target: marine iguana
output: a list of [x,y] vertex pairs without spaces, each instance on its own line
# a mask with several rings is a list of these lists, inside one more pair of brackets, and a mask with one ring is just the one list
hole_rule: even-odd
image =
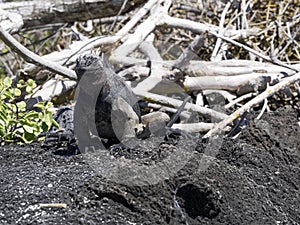
[[[54,128],[43,136],[46,136],[43,145],[48,146],[57,141],[67,141],[68,145],[75,142],[74,132],[80,142],[78,143],[80,152],[85,147],[98,145],[101,140],[97,137],[113,140],[121,143],[120,147],[135,147],[130,141],[138,136],[136,132],[141,119],[141,114],[139,105],[136,97],[130,88],[115,72],[111,66],[105,58],[94,54],[87,54],[77,58],[75,70],[78,77],[77,100],[74,108],[62,107],[53,118],[60,124],[61,132]],[[164,133],[173,133],[188,136],[188,134],[184,133],[180,130],[173,130],[171,127],[182,111],[185,105],[190,98],[186,98],[182,105],[174,115],[169,123],[160,130]],[[144,137],[151,134],[147,131],[138,137]]]
[[137,98],[129,87],[122,78],[117,75],[104,56],[102,57],[92,54],[88,54],[78,58],[76,64],[75,71],[79,79],[77,99],[74,112],[74,128],[76,135],[79,135],[80,141],[82,146],[90,145],[94,139],[91,139],[91,135],[102,138],[118,140],[123,143],[127,142],[136,137],[136,131],[141,118],[141,114],[137,99]]
[[141,114],[137,99],[132,91],[122,78],[117,75],[105,57],[101,57],[94,54],[87,54],[79,57],[76,61],[75,71],[78,77],[78,82],[76,98],[76,103],[74,108],[62,107],[53,118],[60,124],[61,132],[54,128],[47,134],[43,145],[46,146],[51,142],[63,140],[67,140],[71,142],[75,140],[74,133],[79,136],[80,141],[85,143],[80,143],[82,146],[94,144],[95,137],[103,138],[118,141],[125,141],[136,136],[135,130],[140,122]]

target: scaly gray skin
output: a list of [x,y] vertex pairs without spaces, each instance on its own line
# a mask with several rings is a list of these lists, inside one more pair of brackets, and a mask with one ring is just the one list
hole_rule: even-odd
[[[53,137],[63,137],[71,142],[74,138],[74,132],[79,142],[79,150],[88,149],[92,146],[96,147],[99,143],[99,139],[95,138],[96,137],[111,139],[122,142],[123,146],[119,147],[134,147],[134,138],[136,138],[135,128],[139,125],[141,115],[139,106],[136,97],[132,91],[121,78],[117,75],[109,64],[105,59],[93,54],[88,54],[78,58],[75,70],[79,80],[77,99],[75,109],[66,108],[60,109],[55,117],[60,126],[63,130],[63,132],[56,133],[56,131],[47,134],[44,143],[56,141]],[[172,133],[179,134],[183,133],[179,130],[174,130],[170,128],[180,114],[189,98],[187,98],[182,105],[173,118],[161,132],[167,135]],[[151,134],[146,131],[144,135],[146,137]]]
[[113,139],[121,141],[120,139],[136,137],[134,129],[138,124],[140,120],[140,109],[136,97],[131,90],[121,78],[117,75],[109,64],[105,59],[93,54],[87,54],[77,59],[75,71],[80,81],[79,84],[79,91],[77,97],[74,114],[75,124],[75,133],[80,135],[80,140],[87,143],[91,143],[90,131],[94,135],[102,138]]
[[41,135],[46,137],[43,143],[46,146],[51,145],[51,142],[66,140],[70,142],[74,140],[74,132],[80,142],[79,146],[85,147],[85,145],[96,145],[95,139],[91,136],[109,139],[113,139],[116,141],[133,138],[136,136],[135,127],[139,124],[141,115],[137,99],[130,88],[126,84],[114,71],[108,62],[103,58],[93,54],[88,54],[78,58],[76,64],[75,71],[79,80],[77,90],[77,100],[75,105],[75,109],[64,107],[58,111],[54,118],[59,123],[61,130],[59,132],[53,127],[50,132]]

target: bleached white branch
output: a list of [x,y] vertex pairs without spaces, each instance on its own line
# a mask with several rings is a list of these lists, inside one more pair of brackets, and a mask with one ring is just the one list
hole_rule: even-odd
[[44,59],[36,54],[32,52],[22,45],[0,26],[0,39],[7,45],[21,56],[27,61],[33,63],[34,63],[40,66],[45,67],[54,72],[71,79],[76,79],[77,77],[74,71],[55,63]]
[[[169,106],[174,108],[178,108],[182,105],[183,101],[160,95],[147,92],[145,93],[137,93],[137,95],[150,102],[158,103],[162,105]],[[223,113],[204,107],[199,106],[191,103],[187,103],[185,107],[185,110],[190,110],[196,112],[209,118],[212,118],[218,121],[219,121],[227,117],[227,115]]]
[[208,138],[214,135],[218,134],[222,134],[222,131],[223,133],[225,127],[231,123],[240,116],[244,113],[252,108],[253,106],[258,104],[263,101],[267,98],[273,95],[280,90],[288,86],[289,86],[300,79],[300,72],[298,72],[293,75],[293,76],[285,78],[280,82],[277,84],[273,86],[269,86],[266,90],[252,99],[240,108],[227,117],[223,120],[214,126],[215,127],[205,134],[203,138]]
[[[224,34],[224,26],[223,28],[224,24],[226,15],[231,4],[231,3],[232,2],[228,1],[222,13],[221,18],[219,25],[219,34]],[[218,61],[217,59],[218,53],[222,43],[222,40],[219,38],[218,38],[215,45],[213,52],[212,51],[211,61]],[[221,57],[220,55],[219,60],[221,60],[222,56]]]
[[[166,15],[162,18],[162,19],[158,25],[184,29],[186,29],[190,30],[195,33],[199,34],[207,32],[211,33],[215,32],[214,33],[218,32],[219,28],[218,27],[214,25],[201,23],[192,21],[185,19],[176,18]],[[246,37],[252,35],[256,36],[260,29],[258,28],[251,28],[253,29],[241,30],[229,30],[228,28],[224,34],[226,37],[235,38]]]
[[232,76],[210,76],[192,77],[186,76],[183,84],[185,89],[189,91],[200,90],[212,89],[219,90],[224,90],[235,91],[239,88],[245,85],[250,81],[255,85],[260,86],[265,85],[260,83],[260,80],[257,80],[257,78],[264,77],[270,77],[271,79],[272,80],[280,78],[279,74],[267,74],[267,75],[263,73],[250,73],[252,74],[247,74]]
[[0,7],[0,25],[2,28],[10,33],[12,33],[18,31],[24,25],[23,20],[21,15],[17,13],[10,12],[3,10]]

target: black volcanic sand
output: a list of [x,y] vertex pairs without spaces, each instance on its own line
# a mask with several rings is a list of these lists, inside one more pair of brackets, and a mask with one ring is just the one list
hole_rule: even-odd
[[[216,147],[216,157],[206,155],[207,143],[198,144],[193,157],[174,177],[168,178],[164,181],[146,186],[127,186],[107,180],[92,169],[81,154],[75,155],[64,155],[56,149],[42,149],[39,144],[23,146],[10,145],[2,147],[0,156],[1,166],[0,224],[150,224],[281,224],[300,224],[300,137],[299,112],[287,106],[271,113],[265,113],[261,120],[253,122],[244,130],[237,140],[223,140],[221,148]],[[67,208],[40,207],[38,203],[67,203]],[[200,162],[209,162],[209,167],[204,170],[199,170]],[[147,153],[162,151],[158,148]],[[160,157],[154,157],[155,161]],[[143,154],[144,159],[147,155]]]

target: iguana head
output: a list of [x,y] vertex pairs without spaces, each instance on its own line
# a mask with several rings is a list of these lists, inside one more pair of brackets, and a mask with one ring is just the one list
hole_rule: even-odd
[[104,64],[102,59],[100,56],[93,54],[87,54],[85,55],[79,56],[76,61],[76,64],[75,71],[79,80],[83,77],[81,76],[91,76],[89,75],[95,76],[102,73],[104,69]]

